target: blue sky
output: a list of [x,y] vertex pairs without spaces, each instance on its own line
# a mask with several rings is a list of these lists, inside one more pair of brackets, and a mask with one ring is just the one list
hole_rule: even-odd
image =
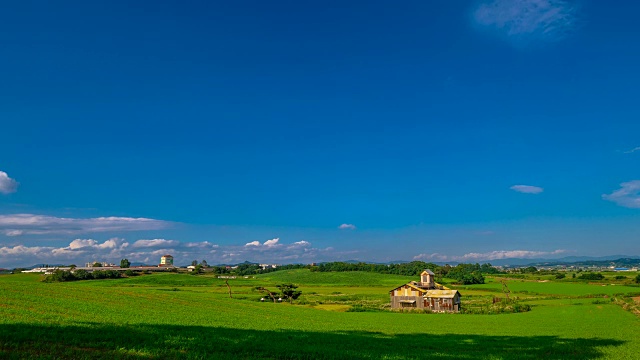
[[613,6],[594,1],[521,0],[441,2],[406,2],[400,5],[374,1],[306,3],[242,1],[238,2],[81,2],[49,3],[23,1],[7,5],[0,15],[0,132],[0,267],[45,263],[130,260],[155,263],[165,251],[175,255],[179,264],[205,258],[209,263],[247,261],[296,262],[354,259],[377,261],[403,260],[474,261],[513,257],[550,257],[617,254],[640,255],[640,111],[637,105],[640,55],[638,5]]

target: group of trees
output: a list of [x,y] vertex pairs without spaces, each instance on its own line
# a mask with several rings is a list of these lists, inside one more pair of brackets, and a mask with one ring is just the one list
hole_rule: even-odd
[[239,276],[253,275],[257,274],[268,273],[281,270],[287,270],[303,268],[308,268],[308,265],[296,264],[282,265],[275,268],[270,268],[262,269],[259,264],[246,262],[239,264],[233,268],[226,266],[206,266],[206,262],[204,261],[199,264],[194,265],[196,274],[204,272],[205,268],[209,272],[219,275],[231,274]]
[[313,271],[326,272],[336,272],[359,271],[372,272],[386,274],[390,274],[410,276],[415,276],[420,274],[423,270],[428,269],[435,270],[441,267],[432,263],[427,263],[420,261],[412,261],[414,262],[395,264],[373,264],[361,262],[357,263],[333,262],[322,263],[310,269]]
[[256,287],[255,290],[262,292],[267,293],[270,298],[275,302],[277,301],[276,296],[286,301],[292,302],[300,297],[303,291],[298,290],[298,286],[294,284],[290,283],[284,283],[276,285],[279,291],[279,294],[271,291],[264,287]]
[[495,274],[501,272],[489,264],[459,264],[455,266],[447,265],[442,266],[421,261],[413,261],[408,263],[396,264],[378,264],[356,263],[332,262],[320,264],[316,267],[311,268],[312,271],[363,271],[374,272],[382,274],[389,274],[411,276],[419,276],[424,269],[431,269],[436,275],[436,279],[448,278],[453,279],[462,284],[484,284],[484,276],[481,274]]
[[[61,282],[85,280],[102,279],[111,279],[118,278],[122,277],[122,273],[118,271],[114,270],[100,270],[91,272],[81,269],[73,271],[61,270],[57,270],[50,274],[45,277],[43,281],[46,282]],[[129,276],[133,276],[136,274],[131,270],[126,270],[125,275]]]
[[447,265],[442,266],[431,263],[419,261],[396,264],[371,264],[362,262],[358,263],[332,262],[319,264],[317,267],[311,267],[312,271],[327,272],[361,271],[410,276],[417,276],[426,269],[431,269],[435,274],[438,279],[447,278],[455,279],[458,282],[464,284],[481,284],[485,282],[483,274],[495,274],[501,272],[490,264],[459,264],[455,266]]
[[578,278],[578,279],[585,280],[595,280],[595,281],[604,279],[604,275],[603,275],[599,273],[582,273]]
[[195,266],[200,265],[203,267],[208,267],[208,264],[206,260],[202,260],[199,264],[197,260],[193,260],[191,263],[191,266]]
[[485,284],[485,279],[482,274],[482,270],[491,271],[490,273],[496,273],[492,270],[498,270],[486,264],[481,265],[477,264],[459,264],[455,267],[451,267],[446,265],[439,270],[441,276],[454,279],[459,283],[466,285],[475,284]]

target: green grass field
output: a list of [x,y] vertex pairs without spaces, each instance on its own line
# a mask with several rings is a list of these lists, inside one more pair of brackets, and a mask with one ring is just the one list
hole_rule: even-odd
[[[366,273],[312,273],[307,270],[292,270],[261,275],[255,278],[230,280],[235,298],[229,299],[224,281],[210,276],[196,276],[181,274],[156,274],[124,279],[60,283],[41,283],[39,275],[0,275],[0,358],[15,359],[33,358],[116,359],[442,359],[637,359],[640,352],[640,318],[612,302],[583,297],[590,294],[602,297],[602,286],[584,284],[552,283],[522,282],[522,288],[509,282],[512,295],[529,295],[533,310],[525,313],[492,315],[399,313],[386,311],[368,312],[345,312],[353,301],[388,302],[388,290],[408,280],[404,277]],[[280,282],[292,282],[300,285],[303,295],[298,305],[257,301],[263,294],[251,290],[256,286],[274,288]],[[495,282],[462,290],[463,304],[500,294]],[[543,294],[536,297],[519,291]],[[554,294],[555,299],[547,299],[544,294]],[[630,286],[629,293],[640,288]]]

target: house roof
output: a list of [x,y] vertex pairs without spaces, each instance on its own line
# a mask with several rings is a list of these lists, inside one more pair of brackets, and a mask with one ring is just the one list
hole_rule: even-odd
[[171,255],[163,255],[162,257],[167,258],[171,257],[170,258],[174,257]]
[[435,298],[454,298],[456,294],[460,295],[461,296],[457,290],[427,290],[425,295],[426,297]]
[[[389,291],[391,292],[400,288],[404,286],[408,286],[423,293],[427,291],[432,291],[430,290],[425,288],[421,288],[418,284],[408,283],[401,285]],[[451,289],[442,285],[438,283],[435,283],[435,286],[440,289],[437,290],[451,290]],[[435,290],[437,289],[432,289]]]
[[422,275],[426,273],[426,274],[434,276],[435,275],[430,269],[426,269],[420,274]]
[[408,283],[399,286],[389,291],[391,292],[405,286],[408,286],[414,289],[423,293],[427,290],[423,289],[422,289],[417,286],[410,283]]

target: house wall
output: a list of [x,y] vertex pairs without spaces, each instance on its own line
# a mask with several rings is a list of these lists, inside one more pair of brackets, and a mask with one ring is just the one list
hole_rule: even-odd
[[431,309],[433,311],[441,311],[460,312],[460,299],[457,295],[453,298],[425,298],[425,308]]
[[[408,308],[412,308],[423,309],[424,305],[423,296],[395,296],[391,295],[391,308],[393,309]],[[415,301],[415,304],[410,304],[412,306],[408,306],[409,304],[404,304],[400,302],[404,300],[405,301]]]

